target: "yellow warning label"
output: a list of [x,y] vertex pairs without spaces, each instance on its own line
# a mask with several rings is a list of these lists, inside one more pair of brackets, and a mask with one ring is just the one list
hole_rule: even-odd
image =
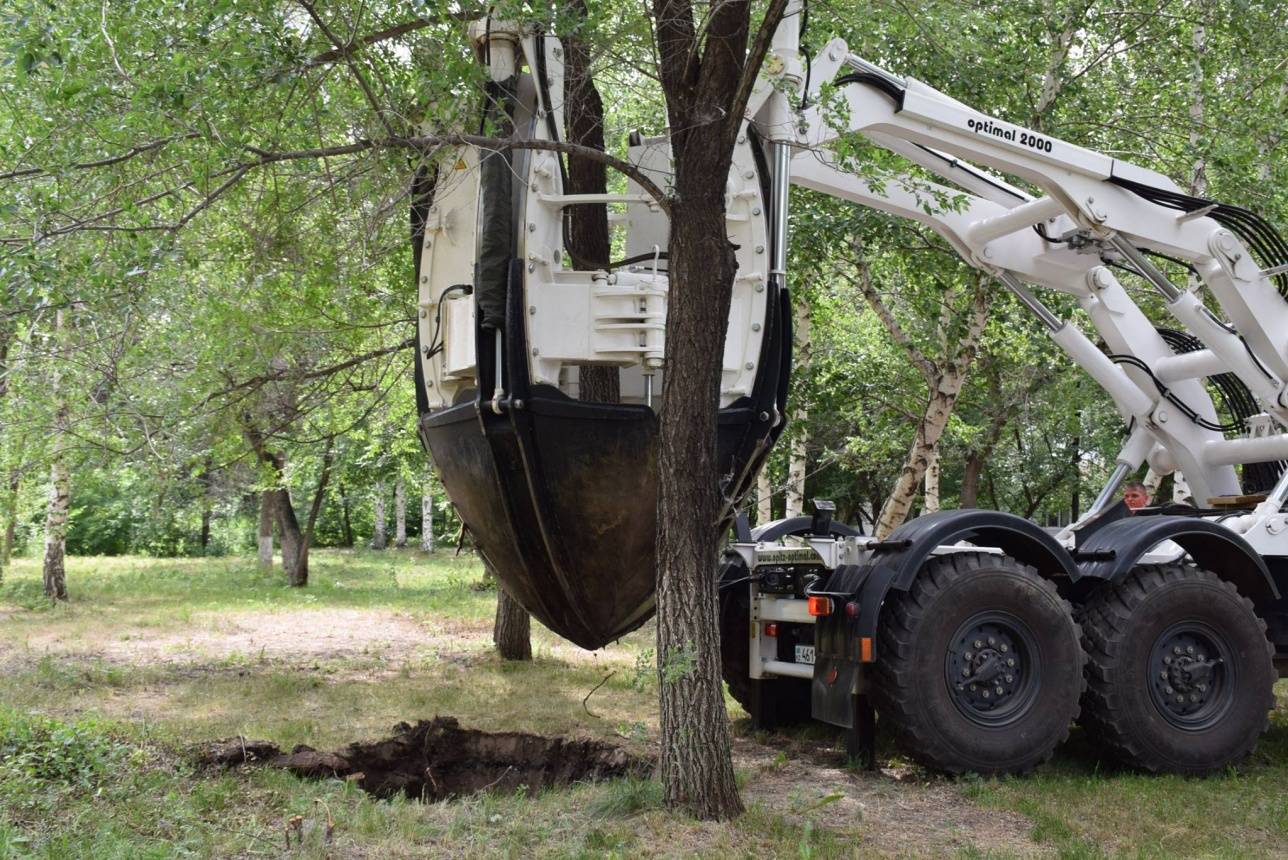
[[459,158],[454,167],[455,170],[463,170],[467,169],[467,164],[463,158]]

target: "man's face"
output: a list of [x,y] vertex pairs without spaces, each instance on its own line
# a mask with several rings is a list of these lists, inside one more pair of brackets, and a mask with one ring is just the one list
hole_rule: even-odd
[[1124,501],[1127,507],[1132,510],[1136,510],[1147,506],[1150,502],[1150,496],[1144,489],[1137,487],[1129,487],[1124,493]]

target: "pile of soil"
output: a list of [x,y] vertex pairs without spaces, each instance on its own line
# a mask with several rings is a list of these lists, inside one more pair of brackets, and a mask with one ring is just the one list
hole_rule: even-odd
[[512,791],[523,786],[528,790],[577,782],[646,775],[654,764],[605,742],[511,732],[491,733],[461,728],[454,717],[436,717],[431,721],[397,724],[391,737],[373,742],[356,742],[331,753],[300,745],[287,754],[270,742],[238,738],[212,742],[196,752],[198,764],[215,767],[259,765],[284,769],[303,777],[349,779],[371,794],[387,798],[399,794],[430,801],[487,790]]

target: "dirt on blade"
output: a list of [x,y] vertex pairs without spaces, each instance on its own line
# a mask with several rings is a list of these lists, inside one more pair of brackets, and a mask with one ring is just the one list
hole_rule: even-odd
[[430,801],[488,790],[512,791],[521,788],[531,791],[551,786],[648,774],[654,764],[605,742],[513,732],[491,733],[461,728],[454,717],[436,717],[431,721],[397,724],[391,737],[371,742],[355,742],[331,753],[300,746],[285,754],[269,742],[234,739],[212,743],[197,752],[197,762],[209,766],[260,765],[284,769],[306,778],[348,778],[373,795],[388,797],[400,794]]

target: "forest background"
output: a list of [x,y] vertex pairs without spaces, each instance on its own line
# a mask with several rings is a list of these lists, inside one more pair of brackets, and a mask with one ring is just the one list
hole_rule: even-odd
[[[12,6],[0,19],[0,555],[39,555],[51,539],[72,554],[214,555],[253,551],[276,499],[290,499],[297,544],[331,546],[420,540],[431,529],[454,543],[458,523],[416,439],[411,371],[416,300],[408,242],[409,178],[438,152],[371,142],[469,126],[479,73],[462,34],[471,10],[423,3],[139,2],[73,1]],[[749,505],[760,518],[799,509],[806,498],[834,498],[839,517],[871,529],[935,507],[978,505],[1065,523],[1093,497],[1122,438],[1121,423],[1100,391],[1064,362],[1018,305],[958,261],[942,241],[917,227],[800,191],[793,196],[791,282],[798,302],[798,345],[790,427]],[[1288,224],[1288,162],[1281,142],[1288,127],[1288,39],[1282,3],[1190,0],[816,3],[810,3],[806,44],[818,48],[836,34],[871,61],[929,83],[981,111],[1160,170],[1197,194],[1234,202]],[[554,33],[575,32],[588,47],[604,106],[608,151],[623,155],[630,130],[658,133],[662,122],[649,19],[639,5],[603,1],[582,16],[572,5],[545,10]],[[414,509],[402,531],[391,523],[405,503]],[[1137,283],[1133,293],[1148,308],[1154,299]]]

